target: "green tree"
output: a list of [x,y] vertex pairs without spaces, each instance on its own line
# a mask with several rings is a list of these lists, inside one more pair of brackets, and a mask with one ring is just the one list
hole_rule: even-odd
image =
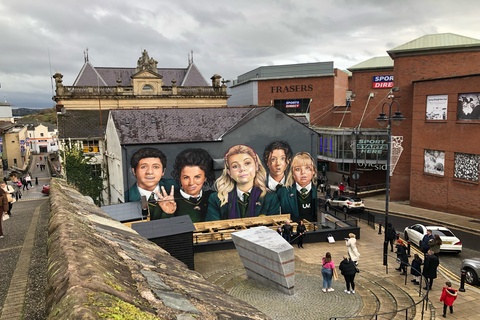
[[83,195],[90,196],[98,206],[103,203],[102,195],[103,189],[103,182],[101,165],[99,164],[92,163],[92,156],[86,156],[81,148],[76,143],[71,145],[66,145],[64,151],[60,151],[63,161],[63,165],[65,169],[67,182],[75,186]]

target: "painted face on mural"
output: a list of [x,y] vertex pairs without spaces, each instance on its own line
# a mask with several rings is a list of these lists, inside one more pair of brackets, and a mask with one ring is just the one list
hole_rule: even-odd
[[161,162],[160,158],[142,158],[139,162],[136,168],[133,173],[136,177],[137,181],[137,185],[141,188],[149,191],[153,191],[158,184],[160,180],[163,176],[165,171]]
[[278,183],[284,176],[284,174],[288,164],[284,149],[276,149],[271,152],[271,153],[268,159],[268,163],[267,164],[269,171],[269,172],[273,179],[275,179]]
[[293,169],[293,177],[296,183],[297,183],[302,187],[304,187],[308,185],[311,181],[313,177],[314,173],[312,165],[300,165],[298,166],[294,166]]
[[180,181],[182,190],[186,193],[194,197],[198,196],[206,180],[205,172],[201,168],[197,166],[185,166],[180,173]]
[[243,191],[247,191],[253,187],[254,183],[254,179],[256,175],[257,166],[255,161],[249,154],[243,153],[229,156],[227,160],[228,162],[228,173],[231,178],[236,182],[239,189]]

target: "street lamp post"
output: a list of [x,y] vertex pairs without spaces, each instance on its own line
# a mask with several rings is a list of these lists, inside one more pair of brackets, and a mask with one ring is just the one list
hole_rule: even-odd
[[[400,105],[397,100],[393,100],[390,102],[385,102],[382,106],[382,112],[376,119],[379,125],[383,126],[387,125],[387,134],[388,138],[387,147],[387,155],[386,178],[385,220],[384,222],[385,230],[384,235],[383,258],[383,265],[386,266],[388,265],[387,261],[388,249],[388,235],[386,229],[388,222],[389,207],[390,191],[391,152],[392,146],[392,131],[391,126],[393,122],[397,126],[405,119],[400,110]],[[392,114],[392,107],[393,103],[397,105],[397,110],[393,116]],[[384,107],[388,107],[388,118],[384,111]]]

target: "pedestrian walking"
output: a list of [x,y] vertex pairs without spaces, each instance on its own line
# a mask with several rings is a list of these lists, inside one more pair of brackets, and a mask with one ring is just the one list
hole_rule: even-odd
[[8,185],[3,179],[0,184],[0,188],[4,190],[6,193],[8,204],[8,209],[7,213],[11,218],[11,210],[13,206],[13,203],[16,202],[15,195],[15,190],[12,186]]
[[354,280],[358,269],[355,264],[348,256],[344,256],[342,261],[339,266],[339,269],[344,277],[346,286],[346,289],[343,291],[348,294],[354,294],[355,292],[355,284]]
[[457,298],[458,292],[457,290],[452,288],[452,284],[449,280],[444,284],[447,286],[443,287],[440,299],[441,300],[439,301],[444,303],[443,310],[443,315],[442,315],[445,319],[446,315],[447,307],[449,307],[450,312],[452,315],[453,311],[453,306],[454,302]]
[[330,252],[327,252],[325,256],[325,257],[322,258],[322,268],[323,286],[322,291],[325,292],[333,292],[334,290],[332,287],[333,278],[335,278],[335,271],[336,273],[335,265]]
[[293,229],[293,226],[291,225],[289,220],[286,220],[284,225],[282,227],[282,234],[285,240],[290,243]]
[[385,231],[387,240],[390,244],[391,252],[395,251],[393,249],[394,243],[397,239],[397,236],[396,231],[392,224],[393,223],[388,223]]

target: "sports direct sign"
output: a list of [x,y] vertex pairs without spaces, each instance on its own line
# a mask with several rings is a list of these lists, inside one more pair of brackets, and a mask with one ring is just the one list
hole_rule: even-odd
[[393,88],[394,75],[384,75],[382,76],[373,76],[372,88]]

